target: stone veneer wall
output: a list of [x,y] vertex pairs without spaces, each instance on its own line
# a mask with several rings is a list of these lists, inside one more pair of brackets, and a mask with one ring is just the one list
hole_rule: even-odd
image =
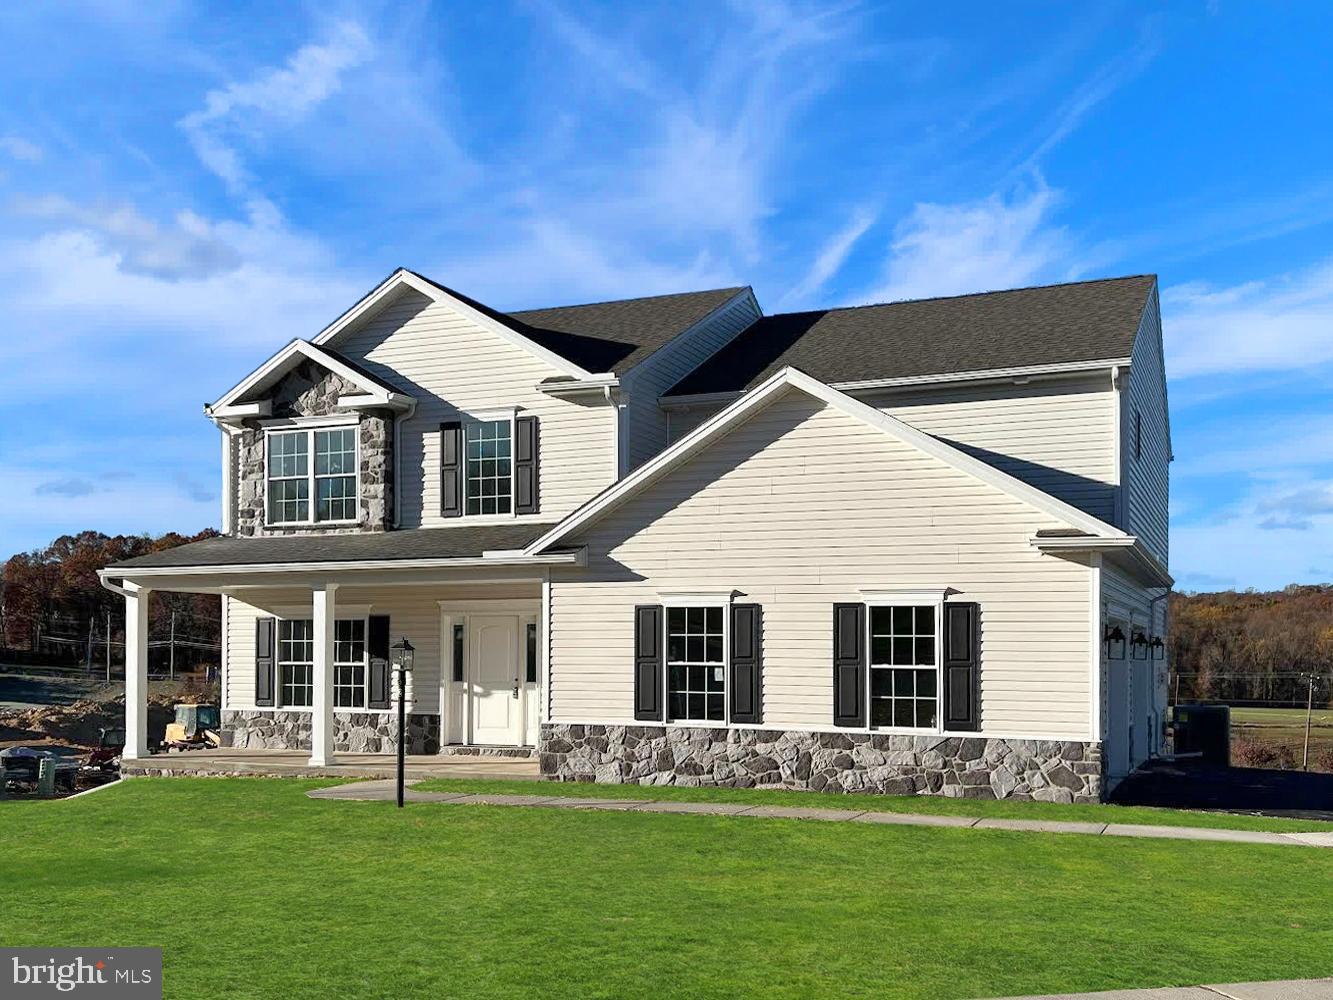
[[[257,710],[229,710],[221,712],[223,732],[231,732],[231,747],[242,749],[309,749],[311,745],[312,713],[300,711],[275,711]],[[334,748],[338,751],[362,753],[393,753],[397,747],[397,717],[395,712],[334,712]],[[412,754],[435,754],[440,750],[440,716],[427,714],[411,714],[407,721],[408,752]]]
[[919,736],[786,730],[543,724],[538,744],[541,775],[550,780],[669,785],[790,788],[842,792],[874,792],[886,794],[934,794],[963,798],[991,798],[1088,803],[1101,801],[1104,785],[1100,743],[987,738],[952,735]]
[[[248,420],[239,436],[239,486],[237,502],[237,535],[248,536],[305,533],[340,533],[389,530],[393,523],[393,414],[386,410],[371,410],[360,413],[358,432],[360,489],[358,525],[322,526],[318,524],[274,527],[265,527],[265,499],[266,489],[264,431],[260,421]],[[307,359],[286,375],[271,392],[273,417],[323,416],[340,412],[335,407],[340,394],[360,391],[350,382]]]

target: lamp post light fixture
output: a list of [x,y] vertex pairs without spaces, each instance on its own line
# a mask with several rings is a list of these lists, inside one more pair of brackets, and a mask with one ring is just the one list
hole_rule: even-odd
[[1121,660],[1125,658],[1126,637],[1119,626],[1107,626],[1103,640],[1109,660]]
[[1131,655],[1134,660],[1144,660],[1148,658],[1149,645],[1149,641],[1146,635],[1141,631],[1134,631],[1131,640]]
[[391,647],[394,666],[398,681],[398,736],[397,759],[397,806],[401,809],[404,805],[405,756],[405,710],[407,675],[412,671],[415,650],[409,641],[404,637]]

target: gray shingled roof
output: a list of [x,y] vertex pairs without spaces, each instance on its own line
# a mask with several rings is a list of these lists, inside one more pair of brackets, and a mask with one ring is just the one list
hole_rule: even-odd
[[109,574],[145,568],[180,567],[223,567],[231,565],[280,563],[303,564],[350,561],[387,561],[480,557],[486,551],[521,549],[553,526],[549,523],[539,524],[523,523],[412,529],[350,534],[310,534],[249,538],[217,537],[126,560],[107,567]]
[[698,369],[667,391],[666,396],[738,391],[751,388],[784,367],[793,366],[828,384],[867,380],[989,370],[1129,357],[1155,275],[1136,276],[887,304],[776,315],[760,319]]
[[743,290],[743,286],[504,313],[418,273],[409,272],[591,373],[625,372]]
[[582,305],[528,310],[507,314],[522,324],[525,335],[590,372],[625,372],[717,308],[743,291],[742,286]]

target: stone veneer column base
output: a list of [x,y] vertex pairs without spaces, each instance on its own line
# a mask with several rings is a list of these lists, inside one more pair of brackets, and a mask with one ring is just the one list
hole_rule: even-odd
[[[222,728],[231,734],[231,747],[241,749],[311,749],[311,712],[258,710],[228,710],[222,712]],[[395,712],[334,712],[334,751],[360,753],[395,753],[397,746],[397,718]],[[408,752],[412,754],[435,754],[440,750],[440,716],[428,714],[411,714],[407,721]]]
[[1105,784],[1100,742],[1006,739],[949,735],[918,736],[786,730],[547,724],[542,726],[538,745],[541,773],[547,780],[691,786],[788,788],[819,791],[942,795],[952,797],[1089,803],[1100,802]]

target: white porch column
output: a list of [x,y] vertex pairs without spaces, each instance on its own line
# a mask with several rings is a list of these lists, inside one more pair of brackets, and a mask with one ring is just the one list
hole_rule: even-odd
[[337,584],[322,584],[313,588],[313,609],[312,622],[314,646],[313,671],[312,728],[311,766],[323,767],[333,763],[333,671]]
[[145,758],[149,755],[147,725],[148,669],[148,617],[150,590],[126,582],[125,586],[131,593],[126,596],[125,661],[125,723],[126,741],[122,754],[123,759]]

